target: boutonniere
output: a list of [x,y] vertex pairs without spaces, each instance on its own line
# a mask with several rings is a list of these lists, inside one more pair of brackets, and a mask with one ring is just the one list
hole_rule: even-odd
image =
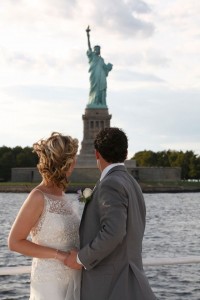
[[93,190],[89,188],[85,188],[83,191],[81,190],[78,191],[79,196],[78,198],[80,202],[86,203],[91,200],[92,196],[92,194]]

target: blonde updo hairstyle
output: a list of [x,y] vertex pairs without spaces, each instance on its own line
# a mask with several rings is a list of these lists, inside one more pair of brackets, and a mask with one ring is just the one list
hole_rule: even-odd
[[36,152],[39,158],[39,163],[36,165],[42,177],[46,184],[50,182],[56,186],[64,190],[67,186],[68,182],[67,176],[66,174],[70,169],[77,153],[78,147],[78,140],[74,139],[70,136],[65,136],[57,132],[53,132],[48,139],[42,139],[37,142],[33,144],[33,151]]

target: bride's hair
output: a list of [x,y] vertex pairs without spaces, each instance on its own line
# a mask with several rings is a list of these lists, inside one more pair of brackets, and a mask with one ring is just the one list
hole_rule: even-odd
[[77,153],[78,147],[78,140],[74,139],[70,136],[65,136],[57,132],[53,132],[50,137],[46,139],[42,139],[37,142],[33,144],[33,152],[36,152],[39,158],[39,162],[37,165],[37,167],[44,180],[46,183],[50,182],[60,188],[64,190],[67,186],[68,182],[66,172],[69,171]]

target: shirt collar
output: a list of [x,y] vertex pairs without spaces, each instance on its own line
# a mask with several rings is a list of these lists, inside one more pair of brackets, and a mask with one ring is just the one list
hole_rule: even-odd
[[124,165],[124,163],[114,163],[109,165],[102,171],[100,179],[100,182],[112,168],[120,165]]

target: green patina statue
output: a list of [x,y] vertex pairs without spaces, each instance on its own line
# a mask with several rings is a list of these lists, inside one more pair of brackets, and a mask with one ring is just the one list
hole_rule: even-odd
[[89,67],[90,79],[90,84],[89,101],[87,105],[88,108],[107,108],[106,102],[106,98],[107,82],[106,78],[111,70],[113,65],[109,63],[105,64],[104,60],[100,55],[100,46],[96,45],[93,51],[92,50],[90,42],[90,30],[89,25],[87,29],[86,28],[88,43],[88,47],[87,54],[89,61],[90,69]]

